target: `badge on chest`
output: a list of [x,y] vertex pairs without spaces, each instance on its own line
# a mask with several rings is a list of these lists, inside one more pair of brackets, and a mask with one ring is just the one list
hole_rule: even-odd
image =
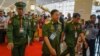
[[57,34],[55,33],[57,32],[53,32],[50,36],[50,39],[53,40],[55,39]]
[[24,28],[20,28],[19,32],[22,33],[24,32]]

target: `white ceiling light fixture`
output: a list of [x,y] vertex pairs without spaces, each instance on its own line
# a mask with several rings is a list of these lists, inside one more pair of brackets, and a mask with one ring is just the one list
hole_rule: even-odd
[[35,5],[31,5],[31,10],[35,10]]
[[100,2],[100,0],[95,0],[99,2]]

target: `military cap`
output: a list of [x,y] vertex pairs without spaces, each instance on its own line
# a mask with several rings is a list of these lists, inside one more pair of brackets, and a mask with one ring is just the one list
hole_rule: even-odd
[[16,2],[15,5],[17,8],[25,8],[26,7],[26,3],[22,2]]

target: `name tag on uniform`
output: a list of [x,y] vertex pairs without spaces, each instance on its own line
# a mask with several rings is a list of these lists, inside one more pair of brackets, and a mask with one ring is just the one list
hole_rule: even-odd
[[79,37],[77,36],[77,32],[75,32],[75,38]]
[[24,32],[24,29],[22,28],[20,28],[20,33]]
[[55,33],[57,32],[53,32],[50,37],[51,40],[54,40],[57,34]]

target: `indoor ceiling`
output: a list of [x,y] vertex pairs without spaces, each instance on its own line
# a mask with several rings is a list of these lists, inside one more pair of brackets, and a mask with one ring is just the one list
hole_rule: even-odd
[[[0,8],[4,8],[8,7],[12,5],[16,2],[20,0],[0,0]],[[48,4],[58,2],[67,1],[71,2],[75,0],[36,0],[37,5],[38,4],[43,4],[41,5]],[[29,0],[23,0],[21,1],[27,2]]]
[[[4,8],[8,7],[12,5],[19,0],[0,0],[0,8]],[[25,2],[26,2],[26,0],[22,0]]]
[[[0,0],[0,8],[3,8],[8,7],[12,5],[16,2],[20,0]],[[37,5],[38,4],[43,4],[41,5],[45,4],[48,4],[57,2],[66,1],[67,0],[63,0],[36,0]],[[25,2],[29,0],[21,0]],[[68,0],[67,1],[74,1],[72,0]]]

